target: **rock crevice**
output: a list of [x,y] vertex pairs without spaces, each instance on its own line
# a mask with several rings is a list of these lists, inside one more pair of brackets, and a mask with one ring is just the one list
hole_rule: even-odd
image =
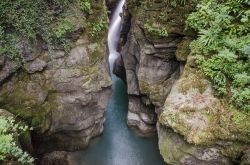
[[[127,0],[127,12],[131,13],[131,27],[127,37],[127,42],[122,48],[121,53],[124,67],[126,74],[126,80],[128,88],[129,100],[128,125],[136,127],[143,133],[155,131],[156,121],[159,140],[159,148],[166,163],[171,164],[200,164],[204,165],[221,164],[231,164],[238,163],[243,151],[249,146],[249,130],[250,118],[248,114],[241,112],[234,108],[230,108],[223,100],[214,96],[212,86],[196,65],[194,55],[188,47],[197,34],[190,30],[185,30],[185,22],[187,15],[195,9],[196,4],[191,1],[184,5],[178,4],[174,6],[165,1],[152,1],[146,0],[142,2],[130,0]],[[249,158],[245,155],[242,159],[245,161]]]

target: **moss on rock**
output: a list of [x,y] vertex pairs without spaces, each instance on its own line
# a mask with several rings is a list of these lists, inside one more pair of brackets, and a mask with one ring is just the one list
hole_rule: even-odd
[[184,62],[187,61],[187,58],[190,53],[190,51],[191,51],[189,46],[192,40],[190,39],[192,38],[187,38],[183,39],[177,46],[176,55],[177,60],[180,61]]
[[[34,83],[29,77],[26,73],[22,73],[19,75],[20,79],[14,78],[13,77],[13,81],[8,84],[4,84],[3,88],[1,88],[0,93],[0,106],[6,109],[15,115],[20,117],[28,121],[31,125],[33,127],[38,131],[45,132],[49,127],[47,115],[56,105],[53,101],[49,103],[46,100],[48,94],[46,88],[47,87],[40,87],[39,84]],[[34,89],[30,89],[33,88],[34,86]]]
[[[250,137],[249,133],[250,129],[250,115],[236,109],[236,108],[229,105],[228,101],[214,96],[211,84],[209,82],[200,72],[195,66],[193,62],[193,57],[188,57],[188,61],[180,78],[175,84],[166,100],[163,113],[160,116],[159,122],[164,125],[173,128],[173,130],[182,135],[190,143],[196,145],[206,145],[204,146],[216,145],[222,142],[220,150],[225,156],[235,159],[239,157],[239,153],[243,150],[246,145],[250,143]],[[230,142],[227,147],[227,142]]]
[[184,70],[180,78],[178,84],[179,82],[178,87],[179,91],[180,91],[185,94],[186,93],[190,90],[194,89],[198,89],[200,93],[204,93],[207,88],[210,84],[209,82],[202,73],[201,71],[194,67],[194,56],[189,56],[187,60],[188,60],[186,65],[185,66]]

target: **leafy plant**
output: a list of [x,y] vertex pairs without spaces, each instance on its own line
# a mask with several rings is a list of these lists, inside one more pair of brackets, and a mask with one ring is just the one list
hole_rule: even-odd
[[81,0],[80,3],[80,8],[85,12],[90,13],[91,9],[91,1],[89,0]]
[[193,51],[197,56],[197,62],[202,70],[212,81],[217,94],[225,97],[229,99],[231,103],[235,105],[243,111],[250,112],[250,53],[250,1],[242,0],[225,0],[221,1],[215,0],[202,0],[197,6],[197,11],[189,15],[187,20],[187,24],[198,32],[199,34],[198,38],[192,42],[191,47]]
[[1,116],[0,119],[0,160],[2,160],[2,161],[9,157],[13,157],[19,162],[25,164],[31,164],[34,162],[34,158],[33,158],[27,153],[22,150],[16,143],[16,137],[20,135],[21,133],[26,131],[30,128],[27,128],[29,127],[19,123],[16,123],[13,117],[5,117]]
[[61,22],[59,22],[53,31],[56,38],[60,38],[64,36],[67,32],[71,32],[73,28],[73,25],[67,20],[65,19]]
[[163,27],[157,24],[153,24],[145,23],[144,26],[144,28],[148,33],[162,37],[167,37],[168,35],[168,33],[165,27]]
[[40,0],[32,1],[34,0],[14,0],[16,1],[9,0],[0,1],[0,55],[5,55],[12,59],[18,59],[22,58],[22,50],[18,47],[21,41],[29,41],[33,42],[39,39],[41,39],[47,43],[48,47],[55,45],[62,46],[66,37],[65,32],[69,30],[69,26],[62,21],[62,25],[58,25],[59,28],[54,29],[52,25],[60,19],[65,17],[64,15],[66,8],[70,2],[70,0],[52,0],[48,1]]
[[178,5],[185,5],[187,2],[187,0],[164,0],[164,2],[167,2],[165,3],[172,5],[170,6],[176,7]]
[[92,38],[98,37],[101,33],[102,32],[103,32],[106,27],[105,17],[101,16],[97,21],[98,22],[94,22],[89,24],[90,28],[90,32],[89,33]]

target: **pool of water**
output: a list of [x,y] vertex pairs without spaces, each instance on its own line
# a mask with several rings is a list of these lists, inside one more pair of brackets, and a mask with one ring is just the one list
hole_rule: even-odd
[[88,148],[84,151],[75,153],[74,156],[77,160],[77,164],[82,165],[164,165],[163,159],[161,157],[158,148],[158,139],[156,134],[151,137],[140,137],[132,130],[127,126],[126,122],[128,107],[128,97],[126,91],[126,86],[123,81],[113,75],[113,92],[112,97],[108,105],[106,114],[106,121],[104,127],[103,135],[93,140]]

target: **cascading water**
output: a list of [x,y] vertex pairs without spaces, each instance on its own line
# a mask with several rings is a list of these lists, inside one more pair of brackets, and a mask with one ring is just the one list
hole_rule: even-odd
[[[77,152],[73,154],[75,161],[74,165],[142,165],[164,165],[163,159],[161,157],[158,148],[157,140],[157,136],[152,137],[148,138],[143,138],[136,135],[132,130],[128,128],[126,120],[127,120],[128,102],[127,88],[123,81],[111,73],[113,82],[112,89],[113,90],[112,97],[107,107],[106,118],[103,135],[91,141],[91,143],[88,149],[84,151]],[[117,52],[117,48],[120,36],[121,28],[121,17],[119,16],[122,11],[122,8],[126,0],[121,0],[118,5],[113,15],[112,19],[110,23],[110,27],[108,37],[109,57],[110,67],[112,71],[114,60],[121,55]]]
[[108,40],[109,56],[109,62],[111,70],[112,70],[113,66],[113,64],[115,60],[119,55],[118,51],[117,53],[117,48],[119,41],[121,29],[121,23],[122,23],[120,15],[122,13],[122,9],[124,5],[125,1],[126,0],[121,0],[118,5],[114,12],[114,13],[111,20],[110,25],[108,36]]

